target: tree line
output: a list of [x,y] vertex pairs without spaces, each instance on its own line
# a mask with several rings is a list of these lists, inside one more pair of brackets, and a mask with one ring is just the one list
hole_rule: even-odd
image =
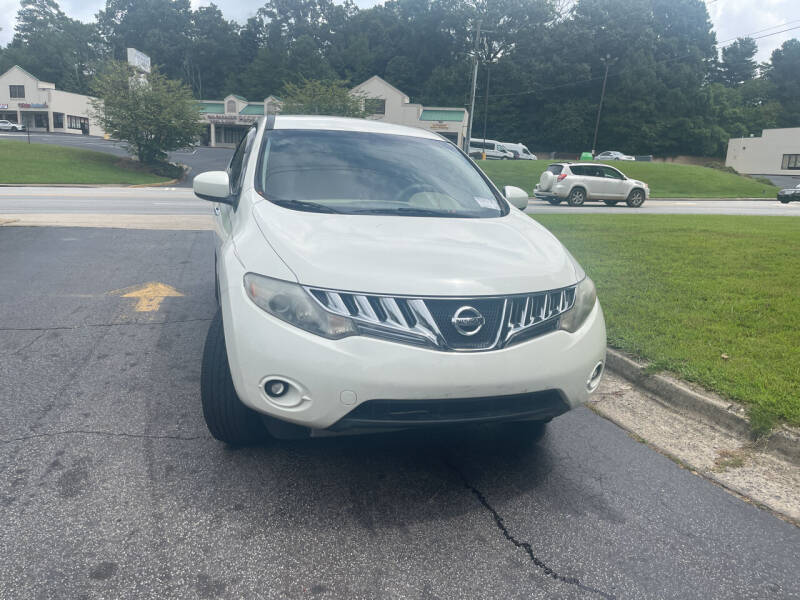
[[[185,82],[198,99],[219,99],[232,92],[256,101],[290,91],[307,81],[341,81],[352,87],[376,73],[421,104],[444,106],[468,106],[473,55],[477,51],[480,65],[474,127],[480,133],[485,119],[488,137],[526,143],[530,148],[572,152],[590,149],[601,88],[608,67],[607,87],[597,149],[615,148],[631,153],[723,156],[728,138],[756,134],[763,128],[800,126],[800,41],[793,38],[774,51],[768,63],[756,64],[756,39],[746,36],[725,44],[716,38],[705,4],[700,0],[391,0],[369,9],[358,9],[351,0],[269,0],[243,25],[227,19],[215,4],[193,9],[189,0],[108,0],[90,24],[66,16],[55,0],[22,0],[12,41],[0,51],[0,72],[16,64],[65,90],[91,94],[94,80],[110,59],[124,60],[127,46],[144,51],[167,77]],[[476,43],[478,24],[482,32]]]

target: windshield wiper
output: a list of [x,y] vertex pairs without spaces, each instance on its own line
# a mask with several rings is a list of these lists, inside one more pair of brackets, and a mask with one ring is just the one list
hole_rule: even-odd
[[315,202],[307,201],[283,199],[271,199],[272,202],[280,206],[288,208],[302,211],[326,213],[339,213],[342,212],[329,206]]
[[406,216],[423,216],[446,217],[457,217],[466,216],[452,212],[447,212],[421,208],[401,207],[393,208],[381,208],[365,209],[353,211],[354,213],[363,214],[389,215],[396,214]]

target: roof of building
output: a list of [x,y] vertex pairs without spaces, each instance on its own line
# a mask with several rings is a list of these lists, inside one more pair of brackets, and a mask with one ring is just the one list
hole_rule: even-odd
[[6,71],[0,75],[1,76],[5,75],[11,71],[17,69],[21,71],[37,81],[54,87],[56,86],[50,82],[45,82],[41,80],[23,68],[18,65],[14,65]]
[[401,126],[375,120],[325,116],[301,116],[277,115],[274,124],[274,129],[301,129],[347,131],[398,135],[439,140],[443,138],[438,134],[421,128]]
[[220,102],[200,101],[200,109],[201,113],[224,113],[224,103]]
[[243,102],[247,102],[247,99],[239,95],[233,94],[231,94],[231,96]]
[[245,115],[264,115],[264,104],[252,103],[245,106],[238,114]]
[[419,121],[463,121],[465,109],[424,109],[419,117]]
[[384,79],[377,75],[372,76],[358,85],[354,86],[351,91],[356,89],[364,85],[373,80],[377,80],[390,88],[405,98],[409,98],[406,94],[388,82]]

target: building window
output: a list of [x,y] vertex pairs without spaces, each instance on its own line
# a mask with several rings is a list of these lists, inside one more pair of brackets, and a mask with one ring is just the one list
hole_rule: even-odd
[[385,114],[385,99],[371,98],[366,98],[365,101],[365,113],[372,115],[378,114],[383,115]]
[[781,170],[800,170],[800,154],[784,154],[782,159],[782,163]]
[[36,128],[48,128],[48,117],[47,113],[40,113],[38,112],[34,114],[34,122]]
[[67,125],[69,129],[83,130],[84,129],[88,130],[88,118],[68,115],[68,123]]
[[25,98],[24,85],[9,85],[10,95],[11,98]]
[[60,113],[54,112],[53,115],[53,125],[54,129],[64,129],[64,113]]
[[236,113],[236,104],[234,100],[229,100],[227,103],[226,108],[226,112],[229,113]]

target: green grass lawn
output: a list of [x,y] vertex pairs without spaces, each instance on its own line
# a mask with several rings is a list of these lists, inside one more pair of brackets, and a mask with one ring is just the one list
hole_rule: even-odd
[[[619,162],[606,163],[614,166],[631,178],[644,181],[649,185],[652,198],[682,198],[686,197],[709,198],[766,197],[775,198],[778,191],[777,187],[725,171],[706,167],[665,163],[639,162]],[[488,160],[477,162],[498,187],[513,185],[521,188],[532,194],[542,172],[550,164],[557,161],[546,160],[530,161],[513,161]]]
[[553,215],[538,215],[535,219],[550,229],[570,249],[596,283],[605,314],[610,345],[651,361],[656,369],[668,371],[749,406],[753,429],[759,432],[779,419],[800,426],[800,218],[782,217],[627,215]]
[[36,143],[29,144],[21,140],[0,140],[0,184],[148,184],[164,182],[166,178],[150,173],[137,162],[107,154],[80,149]]

